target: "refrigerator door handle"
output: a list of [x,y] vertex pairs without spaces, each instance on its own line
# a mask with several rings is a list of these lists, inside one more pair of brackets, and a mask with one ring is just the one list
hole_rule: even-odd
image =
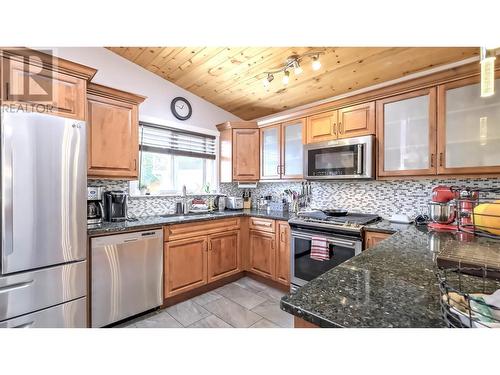
[[6,256],[12,254],[14,250],[13,243],[13,193],[14,179],[13,156],[13,149],[9,138],[7,140],[8,135],[4,127],[2,130],[2,137],[1,141],[2,145],[2,178],[3,182],[2,189],[2,259],[2,264],[4,264]]
[[35,281],[33,280],[29,280],[31,281],[13,284],[1,287],[0,288],[0,294],[3,293],[12,292],[10,291],[21,289],[29,286]]

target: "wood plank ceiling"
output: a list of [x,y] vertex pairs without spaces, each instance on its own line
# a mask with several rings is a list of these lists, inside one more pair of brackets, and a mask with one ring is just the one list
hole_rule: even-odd
[[[480,48],[472,47],[340,47],[313,48],[309,47],[156,47],[107,47],[112,51],[245,120],[250,120],[269,115],[291,108],[345,93],[441,65],[454,62],[478,55]],[[305,58],[302,64],[304,72],[296,77],[291,70],[289,83],[286,87],[281,82],[282,74],[277,74],[267,90],[263,84],[264,72],[280,67],[290,55],[307,53],[313,51],[322,51],[320,58],[322,67],[317,71],[312,70],[309,58]]]

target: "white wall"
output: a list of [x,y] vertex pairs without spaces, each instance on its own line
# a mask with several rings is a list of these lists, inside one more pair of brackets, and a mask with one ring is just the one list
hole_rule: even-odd
[[[61,47],[52,49],[56,56],[92,67],[98,70],[92,82],[127,91],[148,97],[140,106],[139,116],[140,120],[209,134],[218,135],[215,125],[230,120],[240,120],[239,118],[199,97],[131,62],[102,47]],[[184,96],[191,104],[193,111],[191,118],[185,121],[180,121],[173,116],[170,109],[171,100],[178,96]]]

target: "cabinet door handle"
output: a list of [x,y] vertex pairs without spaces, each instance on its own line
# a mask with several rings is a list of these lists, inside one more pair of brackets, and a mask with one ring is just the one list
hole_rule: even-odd
[[277,165],[276,168],[276,174],[279,175],[280,173],[280,165]]
[[337,133],[337,124],[335,123],[333,123],[333,134],[336,135]]
[[275,242],[274,238],[271,242],[271,249],[274,250],[275,248]]
[[137,159],[134,159],[134,170],[137,170]]
[[439,156],[439,164],[441,168],[443,165],[443,163],[444,155],[442,151]]
[[434,166],[434,153],[431,153],[430,162],[430,167],[433,168]]
[[280,240],[281,242],[285,242],[284,237],[284,233],[283,230],[280,234]]
[[6,82],[5,86],[6,86],[5,100],[8,101],[9,101],[10,93],[9,82]]
[[339,122],[339,134],[343,134],[342,122]]

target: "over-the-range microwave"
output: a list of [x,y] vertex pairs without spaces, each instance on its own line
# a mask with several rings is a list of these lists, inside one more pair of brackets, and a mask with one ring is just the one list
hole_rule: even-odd
[[374,135],[367,136],[334,140],[305,145],[304,148],[304,177],[307,179],[332,180],[343,179],[374,179]]

